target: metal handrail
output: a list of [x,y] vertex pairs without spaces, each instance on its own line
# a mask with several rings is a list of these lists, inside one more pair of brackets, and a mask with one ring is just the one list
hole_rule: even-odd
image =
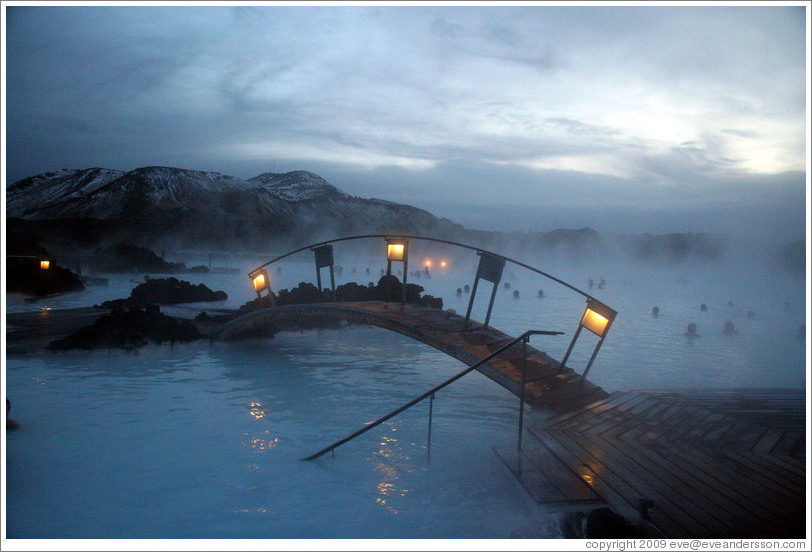
[[305,246],[276,257],[249,272],[249,277],[253,277],[258,271],[271,264],[302,251],[337,242],[360,239],[371,238],[396,238],[423,240],[447,244],[480,252],[489,254],[503,259],[550,279],[580,294],[589,299],[596,299],[589,294],[555,277],[529,265],[503,255],[480,248],[448,240],[423,236],[392,234],[367,234],[333,239]]
[[[564,332],[552,331],[529,330],[512,340],[489,355],[473,364],[444,382],[375,421],[369,424],[312,455],[301,460],[314,460],[368,431],[425,399],[433,395],[440,390],[469,373],[483,364],[491,360],[520,341],[525,341],[532,335],[559,335]],[[524,386],[524,378],[522,383]]]

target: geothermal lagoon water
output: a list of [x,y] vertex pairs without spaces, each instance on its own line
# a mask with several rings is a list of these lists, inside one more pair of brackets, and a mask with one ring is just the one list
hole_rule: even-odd
[[[558,537],[555,515],[529,500],[491,448],[515,446],[518,405],[515,396],[476,372],[439,393],[434,403],[430,454],[427,447],[429,403],[423,403],[312,463],[299,460],[406,402],[464,368],[462,364],[422,344],[381,329],[353,327],[341,330],[279,334],[275,338],[143,348],[137,354],[109,351],[7,356],[6,386],[20,430],[7,434],[7,533],[9,538],[543,538]],[[529,262],[586,292],[588,277],[595,283],[591,293],[620,312],[588,377],[606,389],[763,388],[804,388],[806,343],[798,331],[806,319],[804,275],[770,271],[753,265],[597,267],[582,264]],[[565,352],[585,304],[583,297],[551,281],[508,264],[498,294],[490,325],[515,336],[528,329],[565,331],[563,336],[533,338],[530,344],[559,360]],[[7,312],[85,306],[128,295],[143,275],[110,276],[110,285],[34,303],[12,295],[7,298]],[[432,269],[432,278],[408,277],[464,315],[470,297],[455,290],[473,282],[475,260],[454,258],[444,270]],[[253,297],[246,273],[265,259],[230,262],[242,272],[178,276],[229,293],[229,301],[203,308],[235,308]],[[270,269],[274,290],[316,281],[312,258],[304,253]],[[360,257],[344,263],[336,283],[377,281],[383,263]],[[597,340],[583,333],[568,364],[580,373]],[[491,285],[482,281],[472,317],[483,320]],[[689,322],[697,323],[698,339],[683,336]],[[163,308],[166,313],[194,315],[193,309]],[[723,334],[725,321],[733,321],[737,334]],[[413,256],[409,271],[421,268],[424,261]]]

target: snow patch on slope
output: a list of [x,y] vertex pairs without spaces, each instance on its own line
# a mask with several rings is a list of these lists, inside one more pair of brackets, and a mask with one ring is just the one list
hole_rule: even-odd
[[76,199],[88,196],[121,177],[126,172],[99,168],[81,170],[73,169],[64,169],[49,172],[23,179],[12,184],[7,190],[7,216],[14,217],[22,217],[33,211],[51,207]]
[[258,184],[269,192],[287,201],[297,202],[315,199],[326,196],[336,196],[349,198],[349,196],[316,174],[305,171],[294,171],[286,173],[265,173],[252,178],[248,182]]

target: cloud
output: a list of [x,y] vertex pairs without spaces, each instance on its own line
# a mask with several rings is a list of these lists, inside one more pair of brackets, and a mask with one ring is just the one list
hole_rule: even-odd
[[[367,195],[407,201],[411,194],[451,205],[462,196],[470,208],[509,207],[508,198],[525,197],[554,211],[577,202],[585,209],[630,208],[678,212],[719,204],[719,197],[765,199],[762,192],[746,193],[763,178],[806,170],[806,54],[804,10],[796,7],[664,7],[412,6],[60,7],[7,7],[7,176],[10,181],[63,166],[126,169],[158,164],[225,172],[246,177],[278,167],[328,171],[323,175]],[[727,182],[743,182],[734,194]]]

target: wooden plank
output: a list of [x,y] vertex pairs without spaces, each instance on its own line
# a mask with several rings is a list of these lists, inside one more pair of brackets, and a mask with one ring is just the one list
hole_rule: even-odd
[[646,431],[641,433],[637,438],[642,441],[649,440],[656,440],[664,434],[667,430],[669,421],[676,416],[682,411],[682,406],[674,403],[664,403],[668,406],[663,410],[657,412],[656,417],[652,417],[644,427]]
[[774,451],[781,451],[784,455],[792,457],[791,456],[799,441],[804,440],[804,436],[802,433],[793,431],[786,431],[774,448]]
[[[559,433],[542,432],[538,436],[542,442],[575,471],[619,514],[631,520],[637,520],[640,516],[635,505],[639,499],[645,496],[632,486],[629,481],[608,469],[595,457],[578,445],[565,438],[560,440]],[[685,538],[697,533],[690,525],[686,528],[671,517],[666,510],[657,509],[650,512],[651,522],[668,536],[678,538]]]
[[602,449],[610,454],[613,458],[667,498],[675,507],[680,508],[708,527],[715,527],[718,535],[728,535],[742,527],[743,518],[727,509],[720,508],[717,501],[711,499],[703,493],[704,485],[687,485],[685,479],[674,475],[675,467],[669,463],[668,469],[662,469],[638,452],[631,443],[602,435],[595,438],[603,441]]
[[582,427],[583,423],[588,420],[597,418],[606,413],[610,412],[628,402],[639,400],[639,397],[633,394],[628,394],[617,397],[616,400],[601,402],[599,405],[594,403],[587,408],[578,410],[569,414],[563,415],[549,423],[545,423],[545,427],[551,429],[568,429],[574,427]]
[[653,472],[661,475],[675,488],[689,490],[690,495],[699,494],[706,510],[723,509],[737,520],[737,528],[745,529],[748,521],[755,520],[760,516],[767,520],[771,519],[772,513],[759,506],[758,502],[749,500],[743,495],[739,495],[735,489],[726,487],[716,480],[695,469],[694,465],[685,461],[681,455],[672,451],[666,456],[658,454],[635,439],[632,431],[627,438],[621,441],[614,436],[603,435],[602,438],[618,447],[625,446],[642,462],[648,464]]
[[[644,462],[669,471],[667,478],[672,488],[692,480],[690,491],[683,491],[683,494],[699,493],[705,511],[712,510],[717,503],[724,513],[716,513],[714,517],[723,517],[731,532],[741,533],[748,531],[750,526],[763,530],[781,526],[781,518],[774,518],[775,511],[762,508],[754,501],[727,486],[718,484],[715,479],[702,471],[698,471],[701,477],[697,477],[691,472],[696,469],[692,462],[683,467],[671,466],[671,460],[662,457],[638,443],[630,443],[626,440],[612,443],[618,431],[630,431],[629,437],[636,437],[651,430],[652,417],[666,413],[665,418],[671,418],[665,428],[659,430],[660,435],[671,433],[674,429],[685,434],[687,428],[693,424],[694,432],[691,440],[697,440],[696,436],[701,433],[701,422],[713,424],[720,420],[718,413],[711,417],[711,413],[703,412],[703,408],[693,407],[690,421],[681,416],[685,409],[675,409],[654,403],[641,403],[636,413],[625,422],[612,428],[607,422],[606,415],[596,414],[596,418],[601,420],[607,427],[600,427],[593,422],[592,428],[597,428],[603,439],[611,442],[617,450],[627,449],[637,453],[646,458]],[[584,421],[585,412],[579,412],[569,418],[580,418],[582,426],[588,423]],[[720,499],[716,494],[726,490],[731,492]],[[546,425],[555,427],[555,419],[550,419]],[[570,429],[580,427],[575,423],[567,425]],[[754,530],[750,535],[759,535]],[[722,533],[725,529],[716,529]],[[675,458],[672,453],[668,458]],[[648,411],[649,416],[643,415]],[[668,445],[667,438],[664,445]],[[745,503],[740,505],[737,501]]]
[[[715,471],[722,466],[717,466],[707,473],[703,469],[703,462],[698,462],[696,458],[688,459],[676,448],[655,440],[646,440],[642,443],[638,438],[646,432],[645,422],[638,427],[630,429],[628,435],[624,436],[627,443],[634,442],[633,446],[642,454],[663,465],[672,464],[679,467],[682,474],[690,480],[697,479],[707,486],[711,492],[721,494],[735,502],[743,504],[746,509],[760,515],[769,515],[768,511],[759,506],[758,497],[740,492],[741,486],[737,479],[728,479],[719,476]],[[696,445],[691,445],[692,449],[696,450]]]
[[[672,451],[666,456],[661,455],[636,440],[634,431],[630,431],[624,442],[638,454],[658,469],[667,470],[673,474],[682,484],[689,486],[705,495],[719,507],[725,509],[743,521],[751,518],[769,521],[774,517],[774,513],[762,507],[757,498],[750,497],[739,492],[738,487],[729,487],[719,480],[706,474],[701,470],[697,470],[694,463],[688,462],[682,455]],[[604,438],[617,439],[613,436]]]
[[702,422],[709,417],[712,413],[704,408],[687,405],[682,410],[679,416],[675,416],[672,420],[677,420],[675,424],[669,426],[667,432],[664,432],[661,438],[671,441],[675,441],[681,439],[683,435]]
[[752,454],[746,455],[732,449],[720,449],[724,454],[739,464],[743,470],[747,470],[749,473],[757,474],[771,485],[785,489],[789,492],[796,494],[800,496],[804,496],[805,482],[805,476],[794,473],[790,473],[790,470],[783,469],[778,464],[778,460],[772,457],[766,457]]
[[630,402],[624,405],[620,414],[613,420],[608,420],[587,430],[587,432],[601,434],[609,432],[614,433],[619,432],[623,432],[625,428],[638,425],[645,419],[644,414],[660,407],[663,403],[659,399],[653,398],[646,395],[640,395],[641,400],[634,402]]
[[798,496],[773,484],[758,473],[730,459],[723,450],[719,450],[715,447],[697,447],[674,442],[670,447],[665,447],[666,454],[676,451],[694,463],[695,469],[704,471],[709,474],[722,480],[729,486],[736,486],[750,496],[757,497],[765,507],[773,511],[790,514],[792,509],[788,505],[798,500]]
[[569,501],[581,502],[598,500],[599,496],[581,479],[564,464],[548,449],[536,439],[532,439],[537,445],[530,442],[525,442],[524,451],[529,461],[552,482],[561,494]]
[[[633,522],[639,520],[640,515],[636,507],[624,498],[632,493],[627,492],[628,485],[612,474],[607,472],[599,474],[582,462],[580,457],[574,454],[545,431],[540,431],[534,436],[549,450],[574,473],[578,475],[585,483],[610,505],[616,513]],[[654,525],[658,527],[666,526],[667,530],[666,534],[688,537],[688,533],[668,519],[664,519]],[[658,518],[663,516],[655,514]]]
[[723,417],[719,421],[711,425],[705,433],[701,437],[703,441],[710,442],[719,442],[723,440],[726,433],[734,427],[736,423],[736,419],[724,414],[717,414]]
[[658,430],[660,417],[666,413],[671,405],[667,402],[655,398],[656,402],[647,409],[640,412],[632,419],[614,429],[613,434],[618,438],[627,438],[627,433],[634,432],[634,438],[637,439],[641,436],[649,435],[651,433]]
[[590,462],[598,461],[602,466],[616,474],[636,490],[635,498],[652,498],[657,509],[662,511],[670,518],[677,522],[693,535],[710,537],[727,534],[730,527],[708,515],[699,508],[692,506],[690,501],[663,483],[661,479],[654,477],[647,471],[631,464],[621,455],[609,447],[599,445],[594,441],[590,441],[576,434],[555,432],[554,437],[559,440],[567,439],[579,446],[591,457]]
[[769,428],[758,442],[754,445],[752,450],[756,453],[760,454],[769,455],[776,444],[782,437],[785,431],[779,429]]

